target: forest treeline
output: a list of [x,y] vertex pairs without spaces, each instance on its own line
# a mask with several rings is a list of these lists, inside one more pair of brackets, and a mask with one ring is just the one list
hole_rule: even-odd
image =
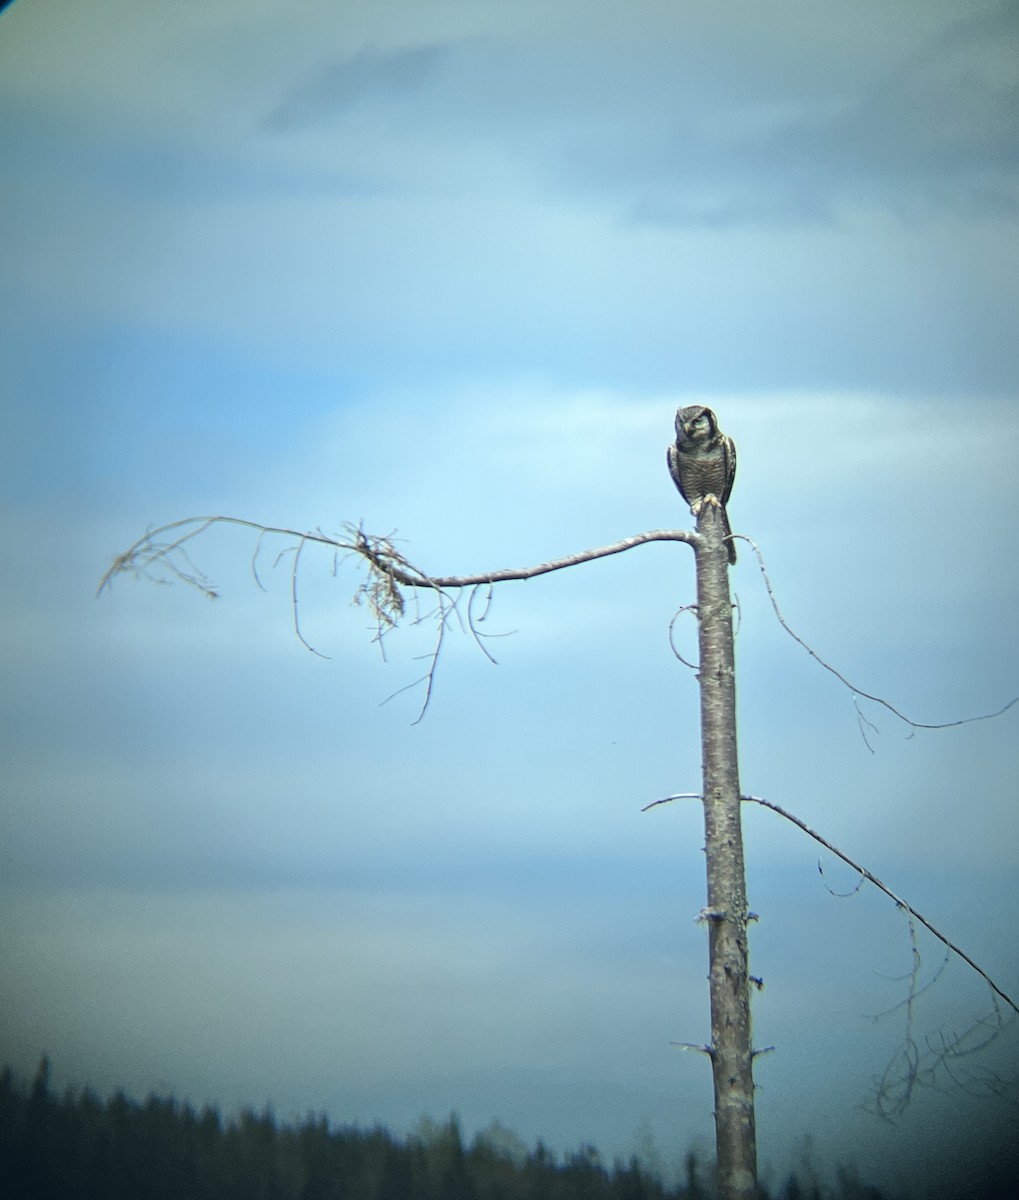
[[[56,1095],[50,1085],[50,1063],[44,1057],[32,1083],[21,1082],[9,1067],[0,1072],[0,1194],[11,1200],[708,1200],[710,1193],[693,1155],[688,1155],[686,1183],[669,1189],[635,1159],[606,1168],[593,1146],[559,1157],[539,1142],[532,1152],[496,1126],[465,1146],[456,1117],[443,1124],[424,1123],[423,1132],[400,1140],[383,1128],[331,1127],[324,1114],[310,1117],[300,1124],[278,1123],[272,1113],[247,1110],[225,1121],[215,1107],[201,1107],[151,1095],[141,1104],[119,1092],[104,1101],[88,1089]],[[824,1192],[790,1178],[774,1196],[780,1200],[884,1200],[881,1193],[843,1172],[836,1188]]]

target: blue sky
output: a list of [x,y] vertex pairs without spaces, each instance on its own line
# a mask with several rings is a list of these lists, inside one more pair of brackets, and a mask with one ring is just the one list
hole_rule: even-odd
[[[408,557],[434,574],[524,565],[689,520],[664,467],[676,405],[709,402],[740,451],[731,522],[761,546],[787,619],[860,687],[931,723],[996,709],[1019,691],[1016,641],[1019,405],[1019,12],[1001,3],[572,3],[300,3],[20,0],[0,16],[1,295],[4,721],[2,1058],[27,1071],[48,1050],[59,1082],[307,1111],[402,1129],[457,1109],[469,1131],[495,1120],[564,1149],[591,1140],[609,1156],[654,1144],[665,1167],[712,1140],[708,1068],[668,1043],[707,1040],[701,819],[695,805],[639,808],[699,782],[696,682],[668,650],[668,620],[694,594],[690,551],[666,544],[496,591],[494,667],[464,638],[447,642],[429,715],[417,726],[415,692],[379,703],[420,674],[428,630],[398,630],[383,662],[353,596],[357,569],[308,553],[301,578],[301,628],[328,661],[308,654],[293,635],[285,542],[262,552],[263,594],[248,573],[253,541],[237,530],[209,533],[193,549],[222,598],[122,580],[97,603],[93,590],[109,560],[151,525],[205,512],[333,532],[347,519],[401,538]],[[1015,714],[916,737],[873,705],[868,749],[851,698],[777,627],[748,548],[736,568],[742,787],[786,806],[866,864],[975,957],[1012,996],[1019,992]],[[902,999],[909,931],[884,897],[832,898],[818,877],[816,847],[786,823],[756,808],[745,813],[753,928],[756,1041],[778,1049],[758,1062],[761,1162],[781,1172],[807,1133],[821,1162],[850,1158],[881,1179],[965,1150],[1013,1116],[1000,1102],[924,1092],[894,1128],[859,1111],[903,1032],[900,1016],[867,1019]],[[957,1031],[988,1008],[987,991],[956,960],[923,999],[918,1032]],[[992,1048],[991,1068],[1015,1073],[1014,1029]],[[852,877],[826,860],[830,886],[846,891]],[[920,941],[926,971],[941,961],[936,944]]]

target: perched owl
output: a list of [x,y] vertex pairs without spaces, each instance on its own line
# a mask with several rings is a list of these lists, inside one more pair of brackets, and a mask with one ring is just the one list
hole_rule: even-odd
[[[736,451],[732,439],[718,429],[717,420],[711,409],[698,405],[682,407],[676,413],[676,441],[668,447],[668,466],[674,482],[694,514],[698,515],[705,497],[711,493],[720,504],[725,536],[732,532],[725,507],[732,489],[736,468]],[[729,563],[737,562],[734,542],[729,540],[727,544]]]

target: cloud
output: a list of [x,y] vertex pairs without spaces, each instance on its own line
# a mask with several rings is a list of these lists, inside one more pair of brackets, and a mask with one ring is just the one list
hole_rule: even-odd
[[366,48],[348,58],[317,69],[293,86],[287,95],[265,118],[265,127],[275,131],[291,131],[326,121],[364,99],[375,101],[394,95],[401,98],[411,97],[434,75],[448,52],[443,46],[433,45],[411,47],[386,53],[373,48]]
[[561,148],[567,176],[578,186],[591,185],[619,198],[629,219],[640,222],[717,227],[759,223],[780,225],[832,221],[856,206],[887,208],[904,218],[928,218],[937,213],[1015,217],[1019,210],[1019,18],[1014,5],[1004,4],[968,17],[933,35],[923,48],[906,54],[872,82],[863,71],[846,80],[845,61],[852,63],[866,48],[850,45],[831,66],[838,82],[825,89],[791,79],[783,92],[767,76],[768,66],[747,62],[743,88],[723,98],[706,86],[699,94],[682,83],[652,86],[658,95],[644,95],[646,111],[638,125],[625,124],[625,141],[602,115],[582,137]]
[[[924,5],[903,18],[891,13],[866,19],[823,6],[723,4],[707,13],[658,3],[633,4],[622,22],[606,6],[581,9],[569,3],[506,13],[460,9],[427,23],[408,6],[390,6],[384,20],[356,10],[339,27],[323,4],[306,3],[299,21],[227,5],[154,27],[124,11],[115,73],[110,45],[85,23],[47,29],[27,17],[13,27],[35,36],[61,69],[44,78],[14,61],[5,85],[11,99],[37,111],[63,107],[72,96],[116,138],[132,141],[121,171],[169,183],[188,143],[195,149],[194,180],[229,188],[223,164],[234,163],[249,183],[271,188],[271,174],[329,187],[331,157],[337,189],[402,179],[432,184],[428,166],[474,168],[476,185],[497,164],[502,185],[508,172],[578,201],[609,203],[632,221],[698,226],[829,221],[847,206],[876,204],[910,217],[942,212],[1013,216],[1017,205],[1017,21],[1014,4]],[[88,75],[71,34],[87,38]]]
[[925,217],[942,209],[977,216],[1019,216],[1019,10],[1009,4],[956,24],[896,68],[843,111],[822,120],[803,120],[777,132],[758,148],[752,159],[760,172],[788,173],[787,199],[795,212],[794,197],[828,212],[841,203],[878,203],[906,217]]
[[[314,361],[348,378],[519,375],[629,388],[914,387],[950,391],[1012,387],[1019,357],[1011,326],[1019,267],[1006,216],[1014,168],[1008,100],[1012,67],[993,36],[1014,45],[1014,20],[987,10],[950,28],[938,5],[913,14],[919,35],[889,17],[877,51],[873,32],[827,10],[797,38],[800,7],[765,17],[744,5],[710,16],[644,5],[625,21],[600,20],[571,31],[572,6],[554,6],[549,20],[521,8],[513,31],[465,23],[393,29],[332,28],[317,6],[309,29],[264,14],[238,26],[237,6],[214,9],[211,34],[192,12],[168,50],[142,22],[128,21],[129,72],[119,89],[107,77],[95,96],[68,46],[39,43],[67,72],[49,74],[14,63],[5,122],[12,167],[5,182],[5,289],[39,318],[44,341],[57,320],[120,328],[127,343],[152,332],[214,342],[262,359]],[[91,33],[92,72],[113,71],[108,44]],[[927,220],[905,226],[899,216],[923,212]]]

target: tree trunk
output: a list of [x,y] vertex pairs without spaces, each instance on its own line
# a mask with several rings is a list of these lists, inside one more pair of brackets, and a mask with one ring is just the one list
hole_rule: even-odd
[[700,540],[695,548],[699,627],[703,792],[708,903],[704,915],[708,925],[711,1026],[711,1056],[714,1085],[718,1186],[719,1200],[749,1200],[757,1196],[756,1142],[749,991],[747,932],[748,913],[742,840],[736,730],[732,610],[729,589],[727,554],[719,508],[704,504],[696,524]]

